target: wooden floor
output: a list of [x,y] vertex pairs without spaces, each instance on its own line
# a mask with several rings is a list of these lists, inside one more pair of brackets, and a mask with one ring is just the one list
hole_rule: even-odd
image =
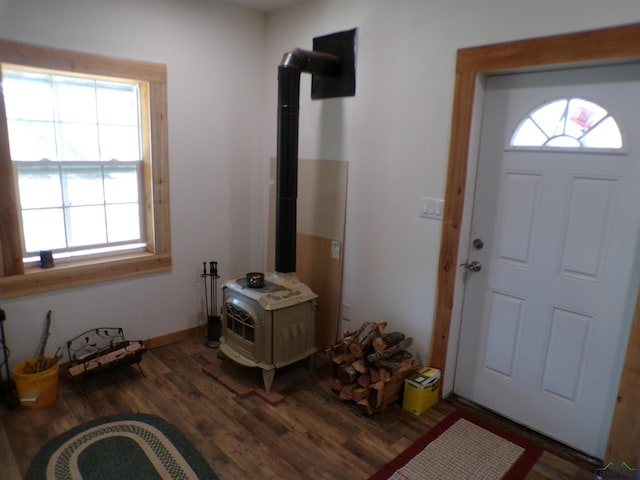
[[[311,371],[300,363],[277,371],[273,389],[285,395],[285,400],[274,407],[255,394],[240,398],[202,371],[202,367],[216,360],[217,350],[206,348],[203,339],[194,338],[146,352],[141,365],[147,377],[142,377],[135,366],[107,373],[84,381],[84,394],[61,378],[59,398],[55,404],[45,408],[8,410],[0,406],[0,480],[23,479],[34,455],[50,439],[83,422],[106,415],[129,412],[145,412],[163,417],[183,432],[199,450],[221,479],[305,479],[352,480],[365,479],[411,444],[416,439],[457,408],[470,409],[490,421],[517,432],[547,449],[526,479],[592,479],[595,465],[569,451],[494,416],[475,409],[457,400],[445,400],[417,418],[397,404],[372,417],[363,416],[352,404],[342,403],[328,387],[329,367],[320,357]],[[259,370],[248,370],[247,375],[260,382]]]

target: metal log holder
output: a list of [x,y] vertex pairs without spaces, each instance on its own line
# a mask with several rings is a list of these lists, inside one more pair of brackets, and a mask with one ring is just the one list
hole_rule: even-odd
[[204,280],[205,306],[207,317],[207,338],[205,345],[210,348],[218,348],[220,345],[219,339],[221,335],[221,320],[217,304],[217,279],[219,278],[217,270],[217,261],[209,261],[209,272],[207,272],[207,262],[203,262],[203,272],[201,276]]
[[[67,377],[73,381],[75,385],[79,387],[82,380],[89,376],[120,367],[125,367],[136,364],[142,377],[146,377],[140,365],[143,353],[147,350],[142,340],[131,341],[126,339],[122,328],[116,327],[100,327],[85,332],[66,342],[69,359],[69,364],[67,370]],[[86,393],[80,389],[86,398]]]

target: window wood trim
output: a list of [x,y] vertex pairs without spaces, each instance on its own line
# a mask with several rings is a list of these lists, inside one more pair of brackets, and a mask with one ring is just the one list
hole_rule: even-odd
[[0,39],[0,63],[4,63],[84,74],[137,80],[144,85],[143,90],[149,96],[148,112],[143,112],[143,126],[149,126],[150,135],[148,139],[143,138],[145,165],[145,199],[147,243],[147,252],[120,254],[106,257],[61,263],[50,269],[25,268],[22,259],[22,245],[18,217],[19,211],[14,184],[4,101],[4,96],[0,96],[0,298],[8,298],[170,270],[171,266],[171,249],[169,203],[168,123],[167,118],[167,74],[165,65],[147,62],[142,62],[26,44]]
[[[558,68],[571,65],[593,65],[640,59],[640,23],[594,30],[462,49],[457,51],[456,74],[452,112],[452,119],[441,238],[430,361],[430,365],[442,370],[444,376],[450,374],[445,371],[453,308],[461,226],[464,203],[476,81],[482,75],[526,69]],[[632,392],[636,389],[640,378],[637,367],[640,339],[640,291],[638,293],[628,347],[606,452],[605,459],[617,462],[633,459],[637,452],[632,450],[640,438],[640,415]]]

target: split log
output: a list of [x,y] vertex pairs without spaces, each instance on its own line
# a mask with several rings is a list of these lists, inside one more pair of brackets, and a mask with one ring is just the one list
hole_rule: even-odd
[[346,385],[354,383],[358,377],[358,373],[353,366],[349,363],[342,363],[338,368],[338,378],[342,383]]
[[386,320],[382,321],[377,323],[378,332],[381,334],[385,330],[388,323]]
[[396,344],[380,352],[374,352],[368,355],[367,356],[367,361],[371,364],[375,365],[378,361],[387,359],[396,353],[400,351],[404,350],[412,344],[413,339],[409,337],[402,340]]
[[364,358],[361,358],[351,363],[353,367],[358,373],[364,374],[368,372],[369,368]]
[[371,376],[368,374],[363,374],[358,377],[357,381],[358,385],[365,388],[369,386],[371,383]]
[[355,389],[357,385],[345,385],[340,391],[339,396],[341,400],[346,401],[352,400],[352,393]]
[[352,331],[345,330],[342,340],[340,341],[340,345],[343,345],[346,349],[354,340],[354,339],[361,335],[362,331],[369,326],[373,322],[365,322],[354,332],[350,332]]
[[67,371],[68,376],[72,378],[77,377],[86,373],[111,364],[121,361],[127,357],[133,358],[136,355],[140,355],[146,351],[146,347],[140,342],[128,342],[128,345],[113,351],[69,367]]
[[402,350],[385,359],[376,362],[376,366],[380,368],[387,368],[393,371],[398,369],[400,364],[406,360],[413,360],[413,355],[405,350]]
[[329,383],[331,390],[338,392],[342,391],[343,385],[338,378],[333,378],[329,380]]
[[367,399],[369,394],[369,388],[359,387],[358,388],[354,388],[352,391],[352,396],[351,400],[357,403],[362,400]]
[[400,363],[398,368],[395,374],[400,374],[406,376],[418,370],[419,366],[418,362],[411,356],[406,358]]
[[345,360],[344,358],[344,354],[339,354],[341,355],[337,355],[332,358],[332,362],[337,365],[338,365],[342,364]]
[[375,352],[381,352],[405,339],[405,335],[400,332],[391,332],[386,334],[382,334],[376,338],[372,342],[372,347]]
[[351,363],[355,361],[356,359],[355,355],[349,352],[343,354],[343,358],[345,362]]
[[344,363],[344,354],[340,354],[332,357],[331,363],[333,376],[337,378],[338,370],[339,366]]
[[383,407],[384,400],[385,382],[382,380],[370,385],[369,391],[368,400],[369,405],[373,408],[379,409]]
[[379,335],[378,326],[376,323],[368,322],[348,346],[350,352],[357,358],[362,358],[365,354],[371,344],[372,340]]

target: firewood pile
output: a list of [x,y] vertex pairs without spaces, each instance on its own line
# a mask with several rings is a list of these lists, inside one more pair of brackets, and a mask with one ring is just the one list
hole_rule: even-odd
[[337,393],[342,401],[355,403],[365,415],[373,415],[399,399],[403,389],[404,379],[418,370],[419,364],[406,349],[411,345],[413,340],[400,332],[383,333],[388,322],[365,322],[356,332],[345,331],[341,340],[328,350],[332,360],[333,376],[329,381],[331,389]]

